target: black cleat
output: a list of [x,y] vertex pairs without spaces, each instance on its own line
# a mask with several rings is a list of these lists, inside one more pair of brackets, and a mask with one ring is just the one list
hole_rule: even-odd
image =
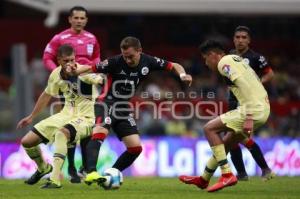
[[45,184],[40,187],[42,189],[55,189],[63,187],[59,184],[57,184],[50,180],[48,180]]
[[68,171],[70,178],[70,182],[73,183],[81,183],[81,180],[77,173],[76,168],[72,167],[70,167],[69,169],[68,167]]
[[48,164],[46,169],[45,170],[41,172],[38,170],[28,179],[23,182],[25,183],[31,185],[35,184],[44,176],[48,174],[52,171],[53,167],[49,164]]
[[268,168],[269,169],[263,169],[262,172],[262,176],[261,176],[263,181],[267,181],[272,179],[276,176],[274,172],[272,172],[272,170]]
[[88,174],[87,173],[84,167],[82,165],[79,169],[78,173],[79,177],[84,178],[86,178],[84,177]]
[[246,174],[248,173],[238,173],[237,176],[238,181],[248,181],[249,179],[248,175]]

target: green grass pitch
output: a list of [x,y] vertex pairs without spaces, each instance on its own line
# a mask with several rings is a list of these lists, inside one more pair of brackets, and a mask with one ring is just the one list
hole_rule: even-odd
[[[259,177],[253,177],[247,182],[239,182],[236,186],[230,187],[215,193],[208,193],[204,190],[201,190],[194,186],[182,184],[175,178],[139,178],[125,177],[123,186],[118,190],[109,190],[107,191],[95,185],[88,186],[83,183],[79,184],[70,184],[67,180],[63,181],[63,188],[53,190],[43,190],[38,187],[45,181],[43,180],[36,185],[31,186],[23,184],[23,180],[6,180],[0,179],[0,199],[48,199],[107,199],[178,199],[188,199],[192,198],[199,199],[256,199],[276,199],[300,198],[300,177],[278,177],[267,182],[263,182]],[[215,178],[211,183],[215,182]]]

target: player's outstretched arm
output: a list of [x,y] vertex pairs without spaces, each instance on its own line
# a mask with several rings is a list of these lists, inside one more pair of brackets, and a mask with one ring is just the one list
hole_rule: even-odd
[[87,65],[78,65],[76,70],[74,71],[73,75],[77,76],[81,74],[90,73],[92,73],[93,72],[92,67],[93,66]]
[[31,123],[32,121],[36,116],[39,113],[46,107],[52,97],[52,96],[48,94],[44,91],[40,96],[37,102],[36,103],[34,108],[31,114],[19,121],[17,125],[17,129],[19,129],[25,127]]
[[96,74],[97,73],[90,73],[92,74],[88,74],[82,75],[81,74],[80,79],[89,84],[90,84],[99,85],[97,84],[103,85],[104,83],[104,79],[106,78],[104,74],[100,73]]
[[190,87],[192,83],[192,79],[191,75],[187,74],[186,73],[184,67],[177,63],[172,63],[173,68],[172,66],[172,68],[179,76],[181,80],[181,81],[186,82]]

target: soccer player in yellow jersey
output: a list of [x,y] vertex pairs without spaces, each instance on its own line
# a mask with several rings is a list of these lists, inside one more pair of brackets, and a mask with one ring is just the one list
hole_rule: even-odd
[[[94,107],[93,84],[103,84],[103,79],[100,75],[92,74],[76,77],[70,75],[76,70],[78,65],[75,61],[74,49],[69,45],[65,44],[60,46],[58,50],[57,57],[59,65],[51,74],[48,80],[48,84],[46,88],[39,98],[31,114],[23,119],[18,123],[17,128],[21,128],[29,125],[32,121],[47,105],[51,99],[51,98],[59,95],[59,91],[62,92],[65,99],[65,103],[64,107],[60,112],[49,117],[39,122],[22,138],[21,143],[29,157],[37,163],[37,170],[25,183],[32,185],[36,183],[45,175],[52,171],[49,181],[40,188],[61,188],[61,183],[59,177],[60,171],[63,165],[67,152],[67,145],[75,143],[79,140],[91,135],[92,127],[94,123]],[[54,143],[55,149],[53,159],[53,167],[43,160],[39,146],[40,143],[49,143]]]
[[[193,184],[203,189],[207,187],[211,177],[218,166],[221,168],[222,175],[218,182],[207,189],[210,192],[217,191],[225,187],[235,185],[237,182],[237,178],[232,172],[227,160],[226,155],[228,151],[233,145],[242,141],[250,136],[253,131],[266,122],[270,112],[270,107],[267,93],[258,77],[251,67],[240,57],[236,55],[226,55],[223,47],[219,42],[212,40],[208,40],[199,46],[201,53],[206,63],[211,70],[220,73],[230,84],[230,89],[238,100],[239,106],[234,110],[227,112],[208,122],[204,127],[204,132],[213,152],[213,156],[209,160],[202,176],[180,176],[179,179],[186,184]],[[223,139],[221,137],[219,133],[228,132]]]

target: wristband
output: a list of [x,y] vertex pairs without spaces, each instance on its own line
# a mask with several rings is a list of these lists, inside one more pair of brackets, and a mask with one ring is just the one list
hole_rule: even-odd
[[180,78],[184,78],[182,77],[186,76],[186,73],[181,73],[179,74]]

